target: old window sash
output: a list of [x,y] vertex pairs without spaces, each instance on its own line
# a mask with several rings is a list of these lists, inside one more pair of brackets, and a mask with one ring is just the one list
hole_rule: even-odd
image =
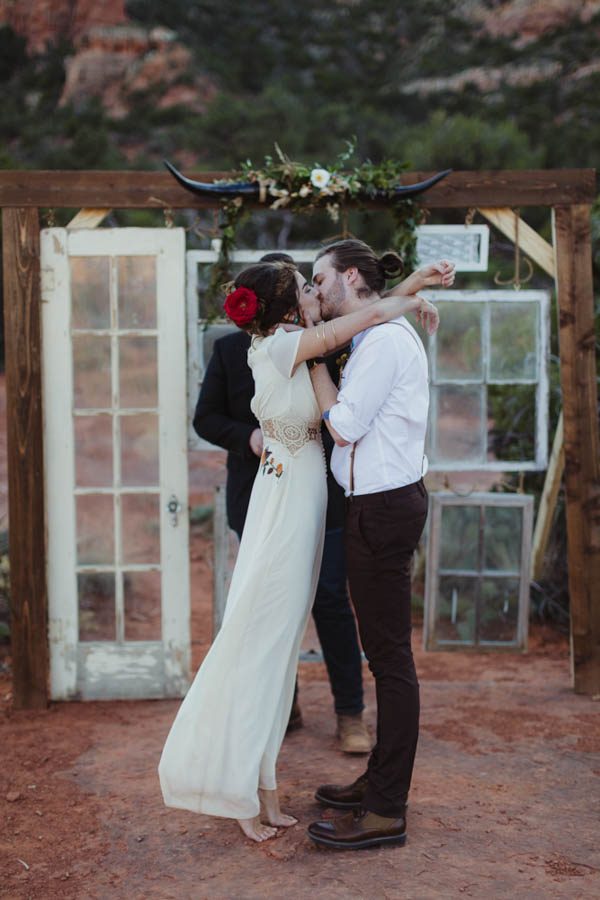
[[[549,343],[549,292],[536,290],[493,289],[466,291],[430,291],[425,294],[439,306],[441,317],[440,331],[429,339],[430,383],[431,389],[427,451],[430,467],[433,471],[509,471],[542,470],[547,467],[548,449],[548,365]],[[498,385],[530,386],[535,395],[534,447],[530,458],[512,459],[489,458],[488,443],[489,422],[488,411],[489,388]],[[498,313],[511,309],[515,310],[514,325],[519,328],[519,312],[531,308],[529,322],[532,327],[533,345],[529,352],[534,354],[533,364],[523,356],[524,375],[501,374],[503,354],[510,354],[511,346],[498,346]],[[455,397],[471,398],[471,408],[465,411],[462,431],[459,418],[454,425],[456,445],[448,450],[448,439],[452,428],[444,424],[444,417],[452,419],[452,391]],[[459,325],[461,316],[470,320],[471,334],[467,334],[455,326],[454,372],[445,371],[443,354],[452,331],[452,318]],[[467,448],[468,435],[463,426],[469,418],[478,420],[478,428],[470,431],[475,447]],[[478,363],[469,370],[467,361],[468,341]]]

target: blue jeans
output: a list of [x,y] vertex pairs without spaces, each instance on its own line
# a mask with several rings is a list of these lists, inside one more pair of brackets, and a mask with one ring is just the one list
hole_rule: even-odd
[[345,715],[358,715],[364,710],[361,657],[354,615],[350,605],[346,583],[346,568],[344,544],[344,528],[339,528],[326,531],[322,564],[312,612],[328,673],[334,700],[335,713]]

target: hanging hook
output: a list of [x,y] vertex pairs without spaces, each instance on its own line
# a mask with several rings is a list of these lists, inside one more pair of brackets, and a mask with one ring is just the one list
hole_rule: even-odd
[[512,284],[516,291],[520,290],[521,286],[529,282],[533,274],[533,266],[531,262],[527,257],[523,256],[522,261],[528,270],[526,275],[521,275],[521,257],[519,241],[519,226],[520,218],[518,208],[512,212],[515,216],[515,240],[514,263],[514,273],[512,278],[502,279],[499,270],[494,277],[494,282],[496,285],[503,286]]

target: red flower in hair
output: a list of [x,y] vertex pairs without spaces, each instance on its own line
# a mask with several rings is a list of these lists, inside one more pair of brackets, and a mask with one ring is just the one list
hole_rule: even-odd
[[237,325],[241,327],[250,323],[255,316],[259,308],[258,299],[256,293],[252,290],[242,286],[237,288],[231,293],[227,297],[224,304],[224,309],[227,316]]

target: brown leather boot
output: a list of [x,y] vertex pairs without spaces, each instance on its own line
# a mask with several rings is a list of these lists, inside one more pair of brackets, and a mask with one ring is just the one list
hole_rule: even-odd
[[406,815],[396,818],[383,817],[367,810],[356,812],[352,812],[332,820],[313,823],[308,828],[309,837],[316,843],[322,846],[340,849],[363,849],[383,845],[403,845],[406,841]]
[[366,792],[368,781],[368,774],[365,772],[349,785],[344,785],[326,784],[319,787],[315,794],[315,799],[322,804],[333,808],[347,810],[354,809],[359,810],[362,806],[362,802]]
[[361,714],[356,715],[337,715],[337,734],[339,741],[339,746],[342,752],[352,754],[365,754],[370,753],[372,746],[372,742]]

